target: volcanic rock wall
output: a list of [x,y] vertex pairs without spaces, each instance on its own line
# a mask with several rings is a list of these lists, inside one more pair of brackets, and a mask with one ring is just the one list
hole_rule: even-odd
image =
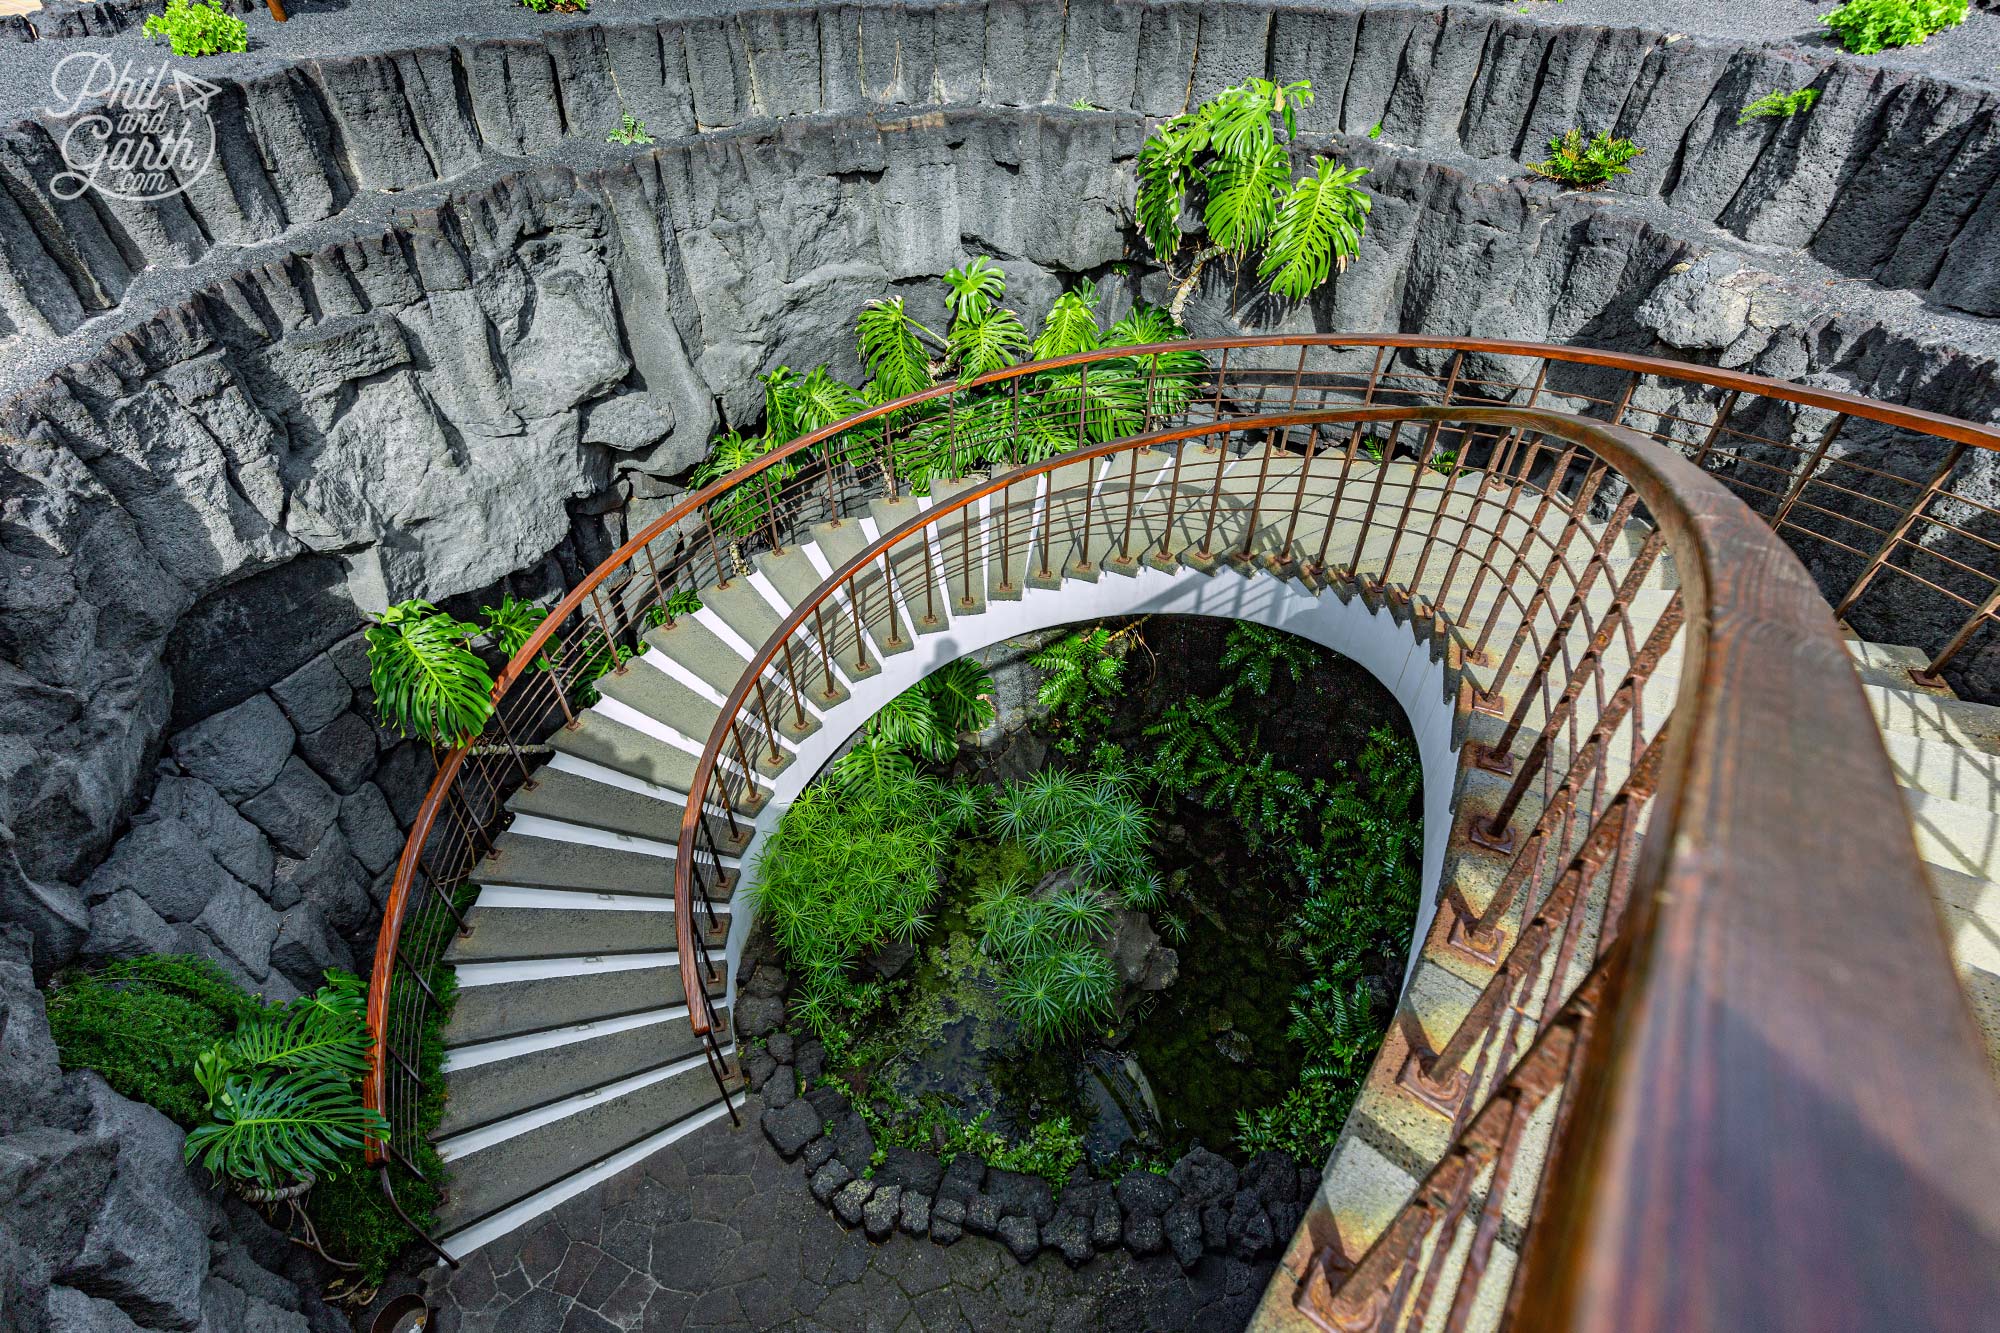
[[[856,379],[852,318],[866,299],[898,291],[928,320],[943,318],[936,276],[973,253],[995,255],[1031,317],[1073,276],[1097,277],[1118,302],[1164,292],[1131,233],[1132,162],[1148,122],[1254,73],[1315,81],[1305,145],[1371,166],[1375,208],[1359,261],[1310,303],[1271,303],[1216,269],[1188,309],[1194,330],[1325,329],[1517,337],[1679,354],[1990,420],[1999,416],[2000,132],[1993,93],[1876,68],[1632,31],[1535,23],[1492,8],[994,3],[800,7],[641,23],[522,28],[531,35],[305,61],[216,80],[223,160],[183,194],[157,204],[54,200],[40,187],[58,167],[51,126],[29,119],[0,135],[0,467],[0,909],[18,982],[70,960],[168,949],[201,951],[274,998],[312,984],[325,965],[366,965],[394,856],[430,775],[428,754],[373,724],[358,624],[387,601],[553,594],[670,502],[717,427],[755,424],[761,371],[823,362]],[[194,1304],[165,1305],[96,1278],[81,1258],[104,1224],[85,1216],[38,1256],[0,1252],[29,1328],[112,1327],[93,1299],[148,1328],[181,1328],[207,1281],[184,1254]],[[81,1078],[55,1082],[33,987],[12,987],[7,1041],[32,1044],[48,1104],[23,1102],[25,1121],[95,1142],[132,1110]],[[1616,192],[1580,197],[1524,180],[1519,164],[1569,125],[1614,126],[1648,148]],[[35,1141],[0,1192],[0,1233],[10,1233],[29,1179],[63,1180],[79,1144]],[[1824,94],[1811,116],[1735,125],[1745,101],[1812,81]],[[179,1167],[118,1155],[103,1180],[163,1181]],[[627,110],[659,139],[643,150],[603,143]]]

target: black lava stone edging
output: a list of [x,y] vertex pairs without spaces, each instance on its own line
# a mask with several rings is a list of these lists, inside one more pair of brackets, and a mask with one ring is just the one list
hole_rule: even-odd
[[802,1163],[812,1196],[849,1228],[861,1227],[878,1243],[897,1230],[949,1246],[968,1233],[998,1240],[1024,1265],[1045,1248],[1060,1254],[1073,1268],[1120,1245],[1137,1258],[1168,1251],[1185,1270],[1211,1251],[1253,1261],[1283,1245],[1297,1229],[1319,1175],[1278,1150],[1257,1155],[1243,1168],[1197,1145],[1163,1175],[1142,1168],[1114,1182],[1086,1178],[1080,1166],[1058,1193],[1040,1176],[989,1168],[972,1154],[959,1154],[948,1164],[931,1154],[894,1146],[884,1148],[878,1164],[873,1134],[844,1091],[815,1083],[824,1069],[821,1043],[782,1031],[786,977],[776,966],[763,962],[749,971],[736,1008],[738,1040],[763,1042],[741,1061],[749,1089],[763,1097],[762,1131],[783,1158]]

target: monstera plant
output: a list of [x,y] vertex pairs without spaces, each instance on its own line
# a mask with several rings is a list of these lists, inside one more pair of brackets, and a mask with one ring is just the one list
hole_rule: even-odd
[[320,1176],[343,1168],[368,1137],[385,1137],[389,1126],[380,1114],[363,1106],[358,1083],[368,1070],[371,1039],[366,1026],[366,991],[358,976],[332,969],[318,992],[267,1011],[212,1045],[196,1061],[195,1078],[209,1098],[208,1119],[188,1132],[185,1155],[232,1182],[243,1195],[261,1202],[297,1198]]
[[482,607],[483,625],[464,622],[419,598],[389,606],[364,633],[370,665],[370,681],[379,720],[402,736],[423,738],[438,746],[466,744],[481,732],[492,712],[493,675],[469,645],[483,637],[499,655],[510,657],[521,649],[546,617],[545,609],[507,594],[498,607]]
[[1294,181],[1289,142],[1296,136],[1296,112],[1314,99],[1310,80],[1282,84],[1254,77],[1165,122],[1142,146],[1138,160],[1137,218],[1150,250],[1170,271],[1188,239],[1180,219],[1189,208],[1197,210],[1206,238],[1187,273],[1179,277],[1173,309],[1176,315],[1207,260],[1224,254],[1242,260],[1255,250],[1263,252],[1255,272],[1277,295],[1299,299],[1311,293],[1355,257],[1371,206],[1370,196],[1355,186],[1368,169],[1343,167],[1326,156],[1314,157],[1309,171]]

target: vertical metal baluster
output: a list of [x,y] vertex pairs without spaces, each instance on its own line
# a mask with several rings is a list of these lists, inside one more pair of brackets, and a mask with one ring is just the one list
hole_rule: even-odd
[[999,494],[1001,502],[1000,509],[1001,531],[1000,549],[1001,561],[1001,578],[998,589],[1000,595],[1005,596],[1013,592],[1010,564],[1011,556],[1011,498],[1015,483],[1009,482]]
[[749,758],[750,751],[745,747],[741,732],[741,715],[740,710],[731,718],[730,728],[736,747],[738,762],[741,768],[741,776],[745,802],[755,802],[759,796],[755,779],[755,767]]
[[1291,562],[1293,545],[1303,505],[1303,501],[1318,446],[1319,422],[1310,425],[1290,518],[1282,544],[1272,557],[1273,569]]
[[803,709],[802,695],[799,689],[793,650],[793,636],[788,635],[784,642],[785,674],[794,707],[795,729],[802,734],[807,730],[807,721]]
[[1711,426],[1701,446],[1692,459],[1696,466],[1702,466],[1719,438],[1725,431],[1728,420],[1733,413],[1741,393],[1733,389],[1727,393]]
[[892,648],[902,643],[900,616],[896,604],[892,581],[892,571],[887,553],[885,550],[881,556],[882,580],[881,588],[890,625],[890,634],[886,645]]
[[1386,477],[1388,466],[1394,457],[1402,421],[1391,423],[1391,432],[1382,450],[1382,457],[1377,466],[1375,476],[1350,564],[1350,570],[1357,581],[1362,579],[1360,563]]
[[839,697],[833,673],[831,648],[826,638],[822,613],[822,604],[815,604],[813,609],[814,635],[820,649],[824,682],[823,698],[832,701]]
[[1944,684],[1940,674],[1943,668],[1964,648],[1978,628],[2000,610],[2000,584],[1962,625],[1947,644],[1922,671],[1912,671],[1912,680],[1929,688]]
[[939,621],[936,613],[934,583],[930,545],[931,525],[927,523],[916,531],[917,558],[921,565],[924,577],[925,612],[922,622],[926,625],[937,625]]
[[774,555],[783,555],[783,547],[777,520],[777,497],[774,493],[772,475],[775,470],[775,465],[764,469],[760,475],[763,486],[769,541]]
[[886,498],[893,503],[897,498],[897,480],[895,468],[895,455],[889,418],[886,414],[883,419],[882,437],[883,460],[882,465],[885,477]]
[[1835,608],[1835,618],[1843,618],[1866,590],[1898,545],[1902,543],[1930,503],[1942,491],[1944,483],[1968,449],[1966,444],[1959,442],[1953,444],[1943,461],[1922,488]]
[[1182,475],[1183,462],[1190,446],[1190,440],[1183,439],[1173,444],[1174,454],[1160,547],[1157,558],[1160,563],[1165,564],[1171,557],[1171,546]]
[[1129,543],[1138,484],[1138,461],[1141,449],[1135,446],[1129,449],[1130,465],[1128,476],[1128,490],[1118,554],[1114,559],[1122,566],[1130,566],[1133,562]]
[[1813,478],[1826,454],[1848,419],[1844,413],[1836,416],[1823,433],[1814,451],[1770,521],[1773,531],[1781,528],[1802,493]]
[[961,607],[968,610],[976,606],[972,593],[972,561],[970,543],[970,532],[975,501],[959,507],[961,538],[961,557],[964,570],[962,585]]
[[851,578],[846,586],[848,600],[852,614],[856,644],[856,654],[855,667],[857,677],[867,672],[866,644],[860,592]]
[[1240,559],[1247,562],[1251,557],[1261,505],[1261,498],[1267,481],[1270,460],[1274,451],[1270,443],[1266,442],[1260,462],[1257,485],[1254,491]]
[[704,525],[711,557],[717,572],[717,589],[725,589],[731,586],[730,569],[724,562],[714,526],[714,505],[712,500],[703,507]]
[[779,748],[777,737],[778,727],[768,703],[764,675],[760,672],[755,682],[759,717],[762,722],[767,737],[770,763],[775,767],[782,760],[782,753]]

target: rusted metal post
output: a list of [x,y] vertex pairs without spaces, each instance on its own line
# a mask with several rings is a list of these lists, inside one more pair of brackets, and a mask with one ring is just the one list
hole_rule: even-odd
[[1969,446],[1955,442],[1944,459],[1894,526],[1835,608],[1835,618],[1844,618],[1867,588],[1898,545],[1902,543],[1930,503],[1941,491],[1945,481],[1957,465]]

